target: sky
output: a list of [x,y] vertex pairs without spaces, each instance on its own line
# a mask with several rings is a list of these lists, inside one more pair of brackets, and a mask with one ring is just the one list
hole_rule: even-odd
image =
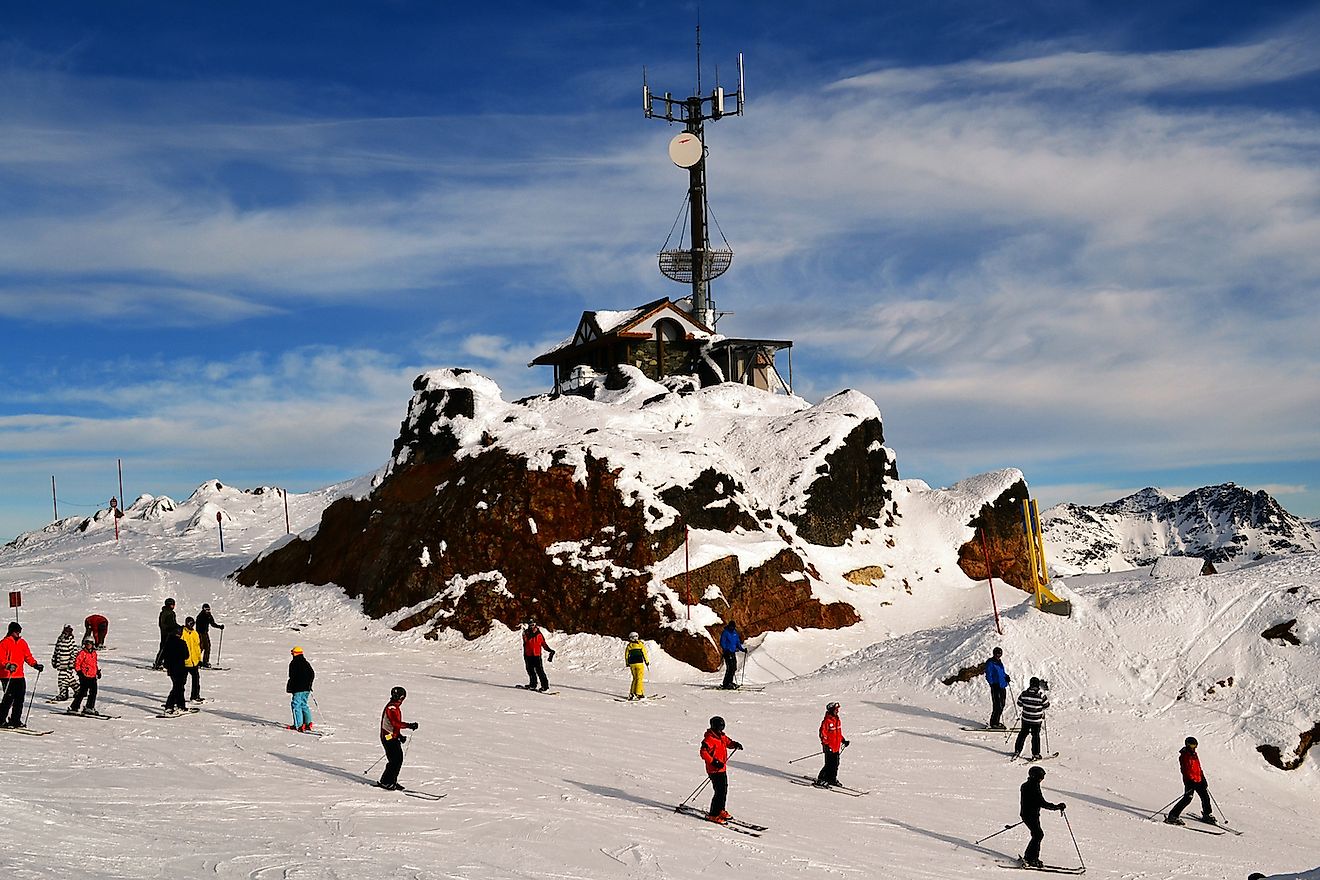
[[1320,3],[929,1],[915,2],[627,2],[442,4],[421,2],[182,4],[178,2],[5,4],[0,28],[0,540],[51,521],[51,476],[56,477],[60,516],[88,515],[118,493],[116,466],[122,459],[125,494],[185,495],[204,480],[305,491],[368,472],[386,461],[418,372],[461,365],[493,376],[510,399],[549,389],[550,371],[526,363],[572,332],[583,309],[621,309],[686,290],[659,275],[654,262],[685,197],[686,175],[665,154],[674,129],[641,113],[643,66],[653,90],[685,96],[695,88],[694,29],[700,15],[704,86],[735,86],[737,53],[745,54],[747,114],[708,125],[710,208],[737,256],[712,291],[727,335],[791,339],[794,391],[813,401],[850,386],[876,399],[902,475],[941,485],[998,467],[1021,467],[1040,502],[1100,503],[1152,484],[1173,492],[1229,481],[1272,492],[1294,514],[1320,518]]

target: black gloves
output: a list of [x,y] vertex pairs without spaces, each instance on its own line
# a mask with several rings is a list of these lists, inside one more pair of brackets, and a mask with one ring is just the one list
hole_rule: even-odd
[[414,722],[408,725],[411,730],[416,731],[419,727],[418,723]]
[[399,743],[402,745],[407,743],[407,737],[400,735],[398,738]]
[[548,652],[548,662],[554,662],[555,651],[550,649]]
[[843,739],[842,742],[843,747],[847,748],[850,744],[850,741],[846,739]]
[[97,673],[96,678],[99,679],[101,678],[102,674],[100,670],[98,670]]
[[5,665],[6,671],[12,672],[16,671],[17,667],[14,663],[9,663]]
[[223,630],[226,627],[223,625],[218,623],[214,625],[219,629]]
[[1057,807],[1058,811],[1062,812],[1066,810],[1066,803],[1060,802]]
[[730,747],[734,750],[742,750],[743,748],[742,744],[736,741],[730,741]]
[[44,671],[44,664],[38,663],[34,666],[38,671],[39,672]]
[[711,762],[711,766],[712,770],[717,771],[721,770],[725,768],[725,763],[719,760],[715,760]]

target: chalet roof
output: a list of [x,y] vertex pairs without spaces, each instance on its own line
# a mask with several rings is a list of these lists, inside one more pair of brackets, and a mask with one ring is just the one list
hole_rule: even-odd
[[660,317],[662,312],[672,312],[663,316],[679,321],[689,338],[710,339],[716,334],[666,296],[632,309],[620,311],[596,310],[583,311],[575,335],[562,341],[533,360],[528,366],[553,364],[563,359],[571,350],[585,346],[596,346],[604,339],[623,337],[647,338],[653,335],[649,325],[644,329],[636,329]]

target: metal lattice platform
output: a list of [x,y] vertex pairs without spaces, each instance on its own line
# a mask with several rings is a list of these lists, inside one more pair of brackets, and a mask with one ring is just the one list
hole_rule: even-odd
[[[659,269],[666,277],[681,283],[691,283],[693,279],[693,253],[689,250],[666,250],[659,253],[658,257]],[[704,281],[717,278],[726,272],[731,264],[733,256],[732,249],[710,249],[705,252],[704,256],[702,277]]]

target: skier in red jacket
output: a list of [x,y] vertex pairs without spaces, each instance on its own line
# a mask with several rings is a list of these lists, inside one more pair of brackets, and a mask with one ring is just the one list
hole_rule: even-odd
[[104,647],[108,631],[108,619],[101,614],[92,614],[84,619],[85,630],[84,639],[88,637],[94,637],[98,651]]
[[75,660],[74,669],[78,676],[79,683],[70,707],[66,710],[66,714],[77,714],[85,696],[87,699],[86,707],[82,709],[82,714],[91,716],[100,715],[95,708],[100,672],[95,639],[87,636],[83,641],[83,645]]
[[1179,762],[1185,791],[1164,820],[1169,824],[1184,825],[1179,813],[1191,803],[1194,794],[1199,795],[1202,807],[1201,821],[1216,825],[1218,820],[1214,817],[1207,784],[1197,753],[1198,742],[1195,737],[1186,737],[1184,748],[1179,752]]
[[700,755],[705,763],[706,771],[713,788],[713,797],[706,818],[710,821],[725,825],[732,816],[726,811],[727,789],[727,763],[729,751],[743,749],[740,743],[729,738],[724,732],[726,724],[722,717],[716,716],[710,719],[710,726],[704,735],[700,751]]
[[403,745],[407,740],[402,731],[407,730],[417,730],[419,724],[404,722],[401,712],[401,704],[406,697],[406,690],[399,685],[391,689],[390,702],[383,709],[380,724],[380,737],[387,756],[387,765],[377,785],[387,790],[403,790],[397,780],[404,758]]
[[9,623],[6,637],[0,640],[0,684],[5,692],[0,700],[0,727],[23,728],[22,717],[23,705],[26,693],[25,665],[44,671],[44,665],[36,662],[26,641],[21,637],[22,627],[16,620]]
[[819,786],[841,786],[837,776],[842,749],[850,744],[843,736],[839,712],[841,707],[839,702],[831,702],[827,704],[825,715],[820,726],[819,732],[824,758],[824,765],[814,783]]
[[529,682],[525,689],[547,692],[549,688],[548,681],[541,658],[543,650],[547,653],[549,661],[553,662],[555,651],[550,648],[535,621],[530,621],[522,634],[525,666],[529,677]]

